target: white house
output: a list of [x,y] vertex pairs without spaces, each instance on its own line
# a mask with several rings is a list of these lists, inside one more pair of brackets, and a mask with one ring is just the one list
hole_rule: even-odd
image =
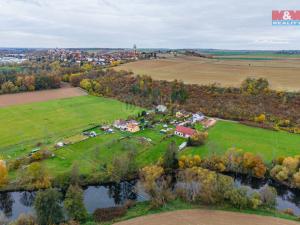
[[194,123],[199,121],[203,121],[205,118],[204,114],[200,112],[198,113],[196,113],[192,115],[192,122]]
[[126,130],[127,128],[127,122],[124,120],[116,120],[113,125],[115,128],[122,130]]

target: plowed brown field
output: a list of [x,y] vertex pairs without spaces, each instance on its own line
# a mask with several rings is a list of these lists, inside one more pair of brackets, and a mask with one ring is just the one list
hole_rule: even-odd
[[76,88],[68,86],[69,85],[65,85],[61,88],[57,89],[45,90],[41,91],[27,92],[12,94],[8,94],[0,95],[0,107],[4,107],[14,105],[26,104],[29,103],[46,101],[55,99],[59,99],[73,97],[86,95],[88,94],[79,88]]
[[158,80],[172,80],[176,79],[184,81],[185,83],[202,84],[208,84],[217,83],[223,86],[232,86],[239,87],[242,81],[248,77],[263,77],[268,79],[273,89],[284,90],[300,90],[300,58],[293,58],[270,60],[238,60],[234,59],[230,60],[212,59],[206,59],[197,57],[179,56],[177,57],[154,60],[143,60],[121,65],[117,69],[129,70],[141,75],[149,75]]
[[205,210],[198,210],[183,210],[151,215],[145,216],[140,217],[117,223],[114,225],[299,225],[299,222],[290,221],[282,219],[270,217],[238,213],[221,211]]

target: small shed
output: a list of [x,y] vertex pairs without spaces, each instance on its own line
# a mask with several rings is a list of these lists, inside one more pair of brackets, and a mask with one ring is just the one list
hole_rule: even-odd
[[156,106],[156,111],[159,112],[163,113],[167,111],[167,107],[164,105],[160,105]]
[[187,147],[187,142],[182,142],[184,143],[180,144],[179,148],[178,146],[179,151],[180,151]]

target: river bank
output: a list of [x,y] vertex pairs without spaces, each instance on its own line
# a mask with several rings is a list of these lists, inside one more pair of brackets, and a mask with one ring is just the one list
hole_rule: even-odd
[[[150,207],[148,203],[141,203],[149,199],[138,180],[133,180],[131,181],[125,181],[118,183],[109,183],[98,185],[91,185],[84,187],[84,203],[87,210],[91,215],[97,208],[104,208],[120,206],[127,200],[133,200],[137,202],[137,216],[146,214]],[[236,186],[245,186],[252,191],[258,191],[266,185],[272,186],[276,188],[278,195],[276,200],[277,202],[276,210],[264,210],[260,209],[254,210],[241,210],[250,213],[267,215],[295,219],[296,217],[289,217],[285,214],[279,212],[288,209],[292,209],[296,216],[300,216],[300,191],[281,186],[268,179],[258,179],[243,175],[229,174],[234,178]],[[17,191],[13,192],[0,192],[0,212],[3,212],[8,218],[10,220],[16,219],[21,213],[34,213],[33,205],[36,193],[36,191]],[[235,211],[241,211],[228,206],[214,206],[208,208]],[[171,203],[170,210],[181,209],[175,200],[174,206]],[[198,207],[200,206],[188,203],[184,203],[185,208],[190,207]],[[150,210],[150,212],[158,212],[165,209],[164,208],[157,210]],[[132,214],[131,210],[129,210],[128,215]],[[139,207],[143,207],[140,210]]]

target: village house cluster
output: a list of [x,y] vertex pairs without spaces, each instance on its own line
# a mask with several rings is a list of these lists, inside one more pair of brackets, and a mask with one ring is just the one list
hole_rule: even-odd
[[136,133],[136,132],[140,131],[139,122],[138,122],[134,120],[127,120],[129,121],[123,120],[116,120],[113,125],[116,128],[121,130],[122,131],[127,131],[131,133]]
[[[158,126],[158,131],[162,134],[175,135],[182,138],[187,139],[197,133],[196,125],[200,125],[205,130],[212,126],[216,124],[216,119],[206,117],[203,113],[199,112],[195,113],[188,112],[184,110],[179,110],[173,115],[169,115],[167,106],[163,105],[158,105],[152,110],[146,111],[136,118],[138,120],[130,119],[126,120],[122,119],[115,120],[112,124],[104,124],[93,128],[83,132],[82,134],[78,134],[72,137],[67,138],[60,142],[56,143],[57,148],[63,147],[65,145],[72,144],[81,141],[98,136],[102,131],[106,134],[110,134],[115,132],[116,129],[122,132],[136,133],[142,130],[154,128]],[[185,141],[179,146],[179,150],[181,150],[187,146],[187,142]],[[162,119],[157,120],[157,118],[164,118],[165,116],[169,118],[167,122]],[[149,137],[143,137],[143,138],[151,140]],[[161,114],[164,117],[160,117]]]
[[[186,138],[190,137],[196,133],[196,130],[189,127],[188,125],[192,125],[196,123],[200,123],[202,124],[204,129],[206,129],[216,124],[216,120],[212,118],[207,118],[203,113],[199,112],[195,113],[191,113],[184,110],[178,110],[175,115],[176,119],[169,123],[176,126],[174,133],[174,134],[180,137]],[[162,105],[158,105],[155,110],[156,112],[161,113],[166,113],[168,109],[167,108],[166,106]],[[165,133],[169,130],[165,129],[161,129],[161,133]],[[166,124],[164,128],[168,128]]]
[[82,63],[87,63],[85,62],[91,63],[94,65],[102,65],[102,66],[114,64],[116,62],[137,60],[138,56],[136,52],[131,50],[113,50],[115,51],[107,50],[101,50],[93,52],[84,51],[80,50],[66,49],[51,49],[47,51],[47,56],[48,60],[54,61],[57,60],[64,62],[81,64]]

